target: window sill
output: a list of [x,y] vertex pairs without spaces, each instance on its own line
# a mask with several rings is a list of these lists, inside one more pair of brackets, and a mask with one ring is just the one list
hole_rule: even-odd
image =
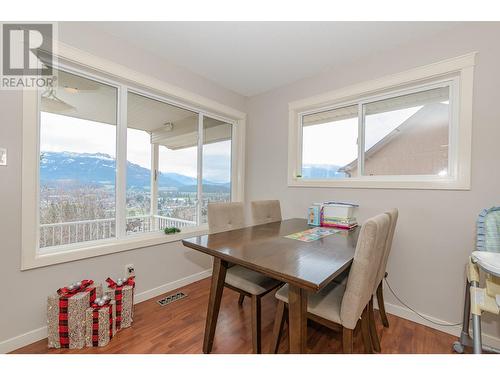
[[404,177],[379,176],[371,178],[367,176],[363,178],[355,178],[332,180],[318,180],[295,178],[290,178],[288,182],[288,187],[302,187],[325,188],[351,188],[374,189],[404,189],[427,190],[470,190],[470,182],[467,178],[461,179],[427,177],[415,178],[410,176]]
[[159,232],[144,234],[130,235],[126,238],[120,239],[113,239],[61,246],[55,248],[44,250],[34,251],[32,257],[23,257],[21,271],[42,267],[78,260],[110,254],[118,252],[127,251],[179,241],[183,239],[208,233],[208,225],[202,225],[202,226],[190,228],[185,228],[181,233],[169,235]]

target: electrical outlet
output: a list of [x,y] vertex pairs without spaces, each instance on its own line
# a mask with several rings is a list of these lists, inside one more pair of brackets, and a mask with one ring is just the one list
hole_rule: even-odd
[[0,166],[7,166],[7,149],[5,148],[0,148]]
[[127,264],[125,267],[125,273],[127,277],[135,276],[135,268],[133,264]]

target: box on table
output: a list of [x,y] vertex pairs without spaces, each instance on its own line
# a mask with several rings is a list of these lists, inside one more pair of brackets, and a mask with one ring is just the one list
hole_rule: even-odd
[[321,224],[321,204],[313,204],[312,206],[308,208],[308,225],[315,226],[320,226]]
[[135,285],[135,277],[129,277],[120,285],[110,278],[105,279],[109,288],[105,294],[116,302],[116,329],[118,330],[129,327],[131,326],[133,321],[134,305],[133,301]]
[[115,301],[111,300],[101,306],[94,304],[90,307],[86,309],[86,326],[85,343],[87,347],[102,347],[107,345],[116,333],[116,306]]
[[321,212],[321,226],[341,228],[344,229],[349,229],[353,228],[357,226],[357,220],[355,216],[358,205],[349,203],[337,202],[326,202],[322,205]]
[[326,202],[322,204],[323,216],[325,218],[346,218],[355,219],[356,210],[359,206],[355,204],[339,202]]
[[47,304],[48,348],[62,348],[79,349],[85,347],[85,317],[86,311],[96,298],[102,297],[102,286],[98,285],[94,285],[92,280],[82,280],[81,287],[70,289],[66,287],[60,289],[54,294],[48,297]]

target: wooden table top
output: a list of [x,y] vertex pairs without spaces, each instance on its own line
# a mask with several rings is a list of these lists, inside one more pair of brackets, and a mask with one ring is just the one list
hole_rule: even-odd
[[301,288],[313,291],[320,290],[350,266],[353,258],[359,232],[359,229],[344,231],[311,242],[307,242],[286,238],[284,236],[311,228],[305,219],[290,219],[284,221],[248,227],[240,229],[190,238],[182,241],[185,246],[268,275],[276,279],[293,284]]

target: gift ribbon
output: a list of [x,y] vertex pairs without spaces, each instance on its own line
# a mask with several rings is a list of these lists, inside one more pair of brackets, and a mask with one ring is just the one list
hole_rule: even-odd
[[113,336],[113,323],[112,304],[110,304],[110,301],[106,301],[104,305],[101,306],[97,304],[93,303],[91,307],[93,308],[92,317],[93,320],[92,325],[92,346],[97,347],[99,344],[99,310],[104,308],[108,308],[109,318],[109,338],[111,339]]
[[93,280],[83,280],[82,279],[80,287],[75,287],[71,289],[67,287],[64,287],[57,290],[57,293],[62,296],[66,297],[70,297],[78,293],[86,291],[86,290],[89,286],[93,284]]
[[91,306],[96,298],[96,289],[93,285],[93,280],[82,280],[80,287],[76,287],[72,289],[66,287],[58,289],[57,292],[59,296],[58,328],[59,338],[61,348],[69,348],[69,341],[68,318],[68,299],[72,297],[78,293],[85,292],[90,292],[89,302]]
[[[122,303],[123,295],[122,290],[124,286],[132,286],[132,288],[135,288],[135,277],[131,276],[120,286],[112,279],[108,277],[105,281],[108,283],[108,287],[115,290],[116,312],[116,328],[118,331],[121,327],[122,317]],[[133,307],[133,292],[132,290],[132,309]]]

